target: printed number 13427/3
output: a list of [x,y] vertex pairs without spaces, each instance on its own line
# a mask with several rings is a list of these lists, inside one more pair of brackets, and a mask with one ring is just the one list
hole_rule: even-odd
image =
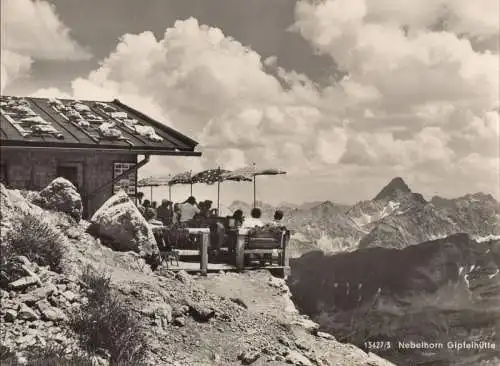
[[384,350],[391,349],[392,345],[391,342],[387,341],[367,341],[363,343],[363,344],[366,349],[373,350]]

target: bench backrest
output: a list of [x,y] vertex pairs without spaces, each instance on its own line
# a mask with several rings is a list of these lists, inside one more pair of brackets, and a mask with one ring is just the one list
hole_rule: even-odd
[[257,231],[253,231],[248,234],[246,238],[245,248],[252,249],[283,249],[285,235],[285,231],[273,230],[261,230]]

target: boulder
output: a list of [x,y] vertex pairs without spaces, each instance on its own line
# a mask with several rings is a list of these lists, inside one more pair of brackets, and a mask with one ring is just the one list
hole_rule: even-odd
[[100,238],[103,244],[109,244],[114,250],[121,251],[133,251],[139,253],[144,253],[149,257],[159,252],[152,230],[135,205],[124,191],[120,191],[104,203],[102,207],[95,213],[91,219],[91,227],[89,227],[89,231]]
[[66,213],[78,221],[80,221],[82,216],[82,209],[83,209],[81,197],[76,188],[72,183],[64,178],[59,177],[54,180],[39,193],[40,197],[36,202],[40,207],[50,210]]

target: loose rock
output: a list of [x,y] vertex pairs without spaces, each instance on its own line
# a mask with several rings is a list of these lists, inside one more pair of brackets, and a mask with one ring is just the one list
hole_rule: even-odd
[[177,326],[181,327],[185,326],[185,317],[177,317],[173,320],[173,324]]
[[29,305],[33,304],[41,300],[46,298],[53,293],[57,289],[52,285],[47,285],[40,288],[34,290],[22,295],[19,297],[20,301],[25,303]]
[[193,318],[197,321],[202,322],[206,322],[210,320],[211,318],[215,316],[215,312],[214,309],[204,306],[200,304],[192,303],[190,303],[189,306],[190,312]]
[[63,320],[67,320],[67,316],[59,309],[51,306],[49,302],[46,300],[42,300],[38,302],[37,301],[37,306],[45,320],[56,321]]
[[327,339],[330,340],[335,340],[335,337],[332,335],[328,333],[318,331],[316,335],[321,338]]
[[311,361],[306,357],[297,351],[293,350],[289,352],[289,353],[286,357],[286,361],[295,365],[306,366],[311,366],[313,365]]
[[10,283],[9,284],[9,288],[13,289],[14,290],[20,290],[39,283],[40,279],[36,277],[32,276],[26,276],[28,277],[23,277],[17,280]]
[[77,298],[78,296],[73,292],[69,290],[62,293],[62,295],[70,302],[74,302]]
[[20,304],[18,309],[17,316],[18,319],[27,320],[35,320],[39,319],[39,317],[34,310],[29,307],[23,303],[21,304]]
[[5,317],[4,317],[7,322],[14,322],[14,321],[17,317],[17,313],[16,311],[11,309],[7,309],[5,313]]
[[253,363],[258,360],[261,354],[260,353],[260,352],[253,350],[248,350],[243,352],[239,355],[238,359],[241,360],[242,364],[247,365],[249,365]]

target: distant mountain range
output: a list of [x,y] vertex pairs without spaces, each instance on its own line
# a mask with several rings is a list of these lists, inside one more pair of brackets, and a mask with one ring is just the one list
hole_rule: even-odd
[[[482,193],[469,194],[453,199],[448,199],[437,196],[428,201],[419,193],[413,193],[401,177],[393,178],[372,200],[361,201],[353,205],[336,204],[330,201],[306,203],[302,205],[292,205],[284,203],[278,206],[274,206],[259,202],[258,206],[263,210],[263,216],[270,218],[277,207],[285,212],[284,223],[295,232],[292,238],[292,256],[298,256],[313,249],[320,249],[328,253],[355,250],[360,248],[377,247],[396,248],[400,249],[423,242],[433,240],[457,233],[466,233],[477,239],[500,237],[500,204],[490,195]],[[234,201],[229,210],[241,209],[248,215],[252,205],[239,201]]]
[[455,352],[450,348],[429,352],[425,349],[413,349],[402,352],[396,347],[372,350],[398,365],[464,365],[499,365],[500,357],[498,327],[500,323],[500,240],[473,241],[468,234],[455,234],[445,238],[424,242],[401,249],[392,249],[373,247],[335,255],[327,255],[318,251],[308,253],[291,261],[292,271],[288,281],[294,301],[298,308],[319,323],[322,329],[331,332],[337,339],[364,347],[367,341],[391,341],[394,346],[399,342],[425,342],[480,341],[498,345],[495,349],[477,349]]

